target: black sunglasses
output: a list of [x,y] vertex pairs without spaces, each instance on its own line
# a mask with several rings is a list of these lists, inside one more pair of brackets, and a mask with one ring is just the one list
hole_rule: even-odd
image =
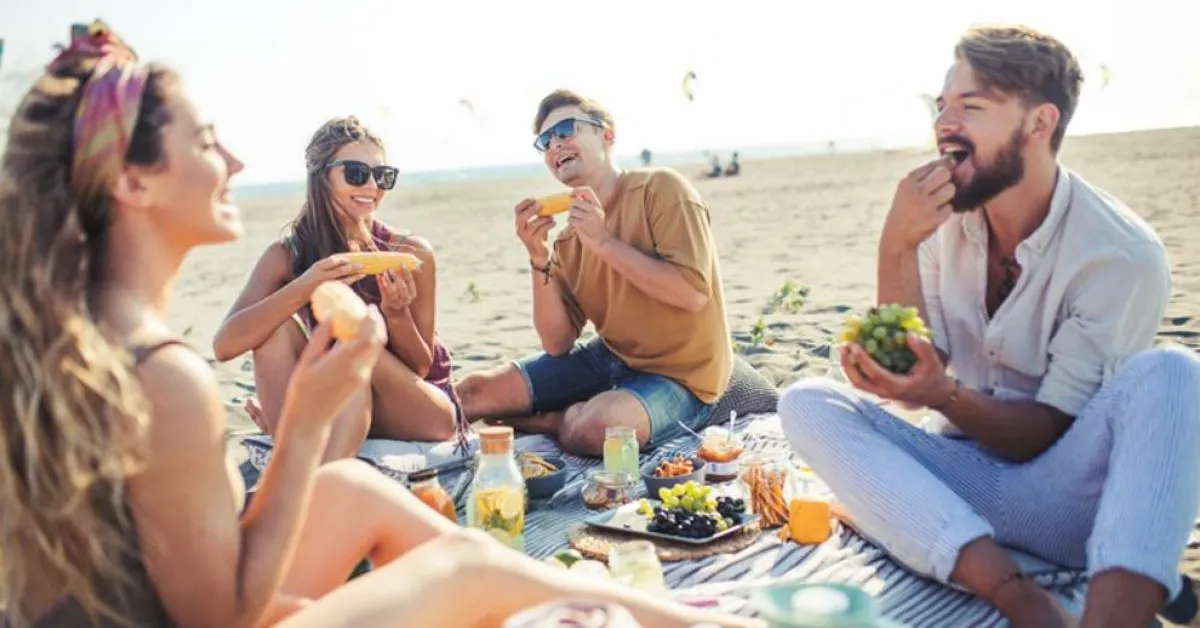
[[565,140],[575,136],[578,130],[578,123],[583,123],[592,125],[601,128],[605,127],[604,122],[589,118],[576,118],[572,117],[563,119],[538,135],[534,142],[534,146],[538,151],[543,153],[547,151],[553,139]]
[[373,176],[378,187],[384,190],[390,190],[395,186],[398,174],[398,169],[390,166],[378,166],[372,167],[362,161],[348,160],[337,160],[327,164],[327,169],[343,165],[343,176],[347,184],[354,186],[362,186],[366,184],[369,178]]

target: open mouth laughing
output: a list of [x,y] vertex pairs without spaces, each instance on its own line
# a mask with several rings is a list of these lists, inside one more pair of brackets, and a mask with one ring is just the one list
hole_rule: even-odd
[[556,171],[567,165],[577,163],[578,159],[578,155],[575,153],[564,153],[558,156],[557,156],[554,162],[554,167]]

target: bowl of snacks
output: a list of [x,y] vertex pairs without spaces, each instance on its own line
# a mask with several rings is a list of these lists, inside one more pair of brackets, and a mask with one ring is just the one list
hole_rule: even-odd
[[659,488],[670,488],[678,484],[683,484],[690,481],[703,482],[706,461],[696,457],[675,456],[663,460],[654,465],[648,465],[642,469],[642,477],[648,495],[658,495]]
[[565,470],[566,466],[565,461],[560,458],[550,457],[543,457],[533,452],[524,452],[517,455],[517,462],[525,482],[529,499],[547,498],[553,495],[564,486],[566,475]]

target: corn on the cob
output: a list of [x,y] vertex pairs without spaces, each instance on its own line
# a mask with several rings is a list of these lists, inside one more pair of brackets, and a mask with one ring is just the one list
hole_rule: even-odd
[[353,336],[367,315],[367,307],[362,299],[346,284],[336,281],[326,281],[319,285],[314,291],[310,299],[313,315],[320,322],[331,319],[332,333],[337,340],[345,340]]
[[400,252],[353,252],[342,254],[349,262],[362,265],[362,273],[370,275],[378,274],[390,270],[398,270],[405,268],[411,271],[419,270],[422,263],[420,259],[412,254]]
[[573,199],[569,193],[561,193],[539,199],[541,207],[538,213],[542,216],[550,216],[565,212],[570,208]]

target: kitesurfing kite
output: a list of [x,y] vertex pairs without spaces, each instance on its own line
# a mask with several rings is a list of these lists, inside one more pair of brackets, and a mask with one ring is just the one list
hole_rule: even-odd
[[682,89],[684,97],[690,102],[694,101],[694,92],[693,88],[694,84],[697,79],[697,74],[693,71],[688,71],[685,75],[682,82]]

